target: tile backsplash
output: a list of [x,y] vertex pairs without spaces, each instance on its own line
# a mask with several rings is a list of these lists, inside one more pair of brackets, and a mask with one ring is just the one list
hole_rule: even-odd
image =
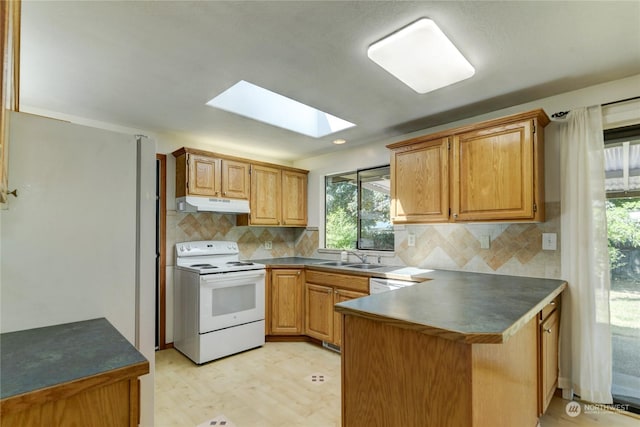
[[[318,246],[318,230],[311,228],[292,228],[236,226],[236,217],[232,214],[222,214],[209,212],[187,213],[182,213],[174,211],[167,211],[167,265],[175,265],[175,244],[179,242],[202,240],[219,240],[236,241],[239,245],[241,259],[298,256],[312,256]],[[269,250],[265,249],[265,242],[271,242],[272,248]]]
[[[432,268],[524,276],[554,278],[560,278],[560,247],[554,251],[541,250],[542,233],[557,233],[560,243],[560,202],[546,203],[546,223],[512,223],[409,225],[396,227],[395,238],[395,257],[384,257],[382,263],[408,265],[426,268]],[[318,257],[319,233],[317,228],[291,228],[235,226],[235,215],[204,212],[196,213],[183,213],[167,211],[167,265],[175,265],[175,242],[205,240],[229,240],[238,241],[242,259],[296,256]],[[488,236],[491,241],[488,249],[481,248],[480,240]],[[408,246],[409,233],[415,236],[415,246]],[[272,243],[272,250],[266,250],[263,244],[268,241]]]

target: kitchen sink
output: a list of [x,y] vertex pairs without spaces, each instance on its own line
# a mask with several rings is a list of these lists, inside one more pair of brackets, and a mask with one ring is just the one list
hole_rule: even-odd
[[361,263],[363,264],[358,264],[344,265],[349,268],[364,269],[376,269],[384,267],[382,266],[384,265],[375,264]]
[[353,263],[338,261],[331,261],[329,262],[325,262],[319,263],[316,265],[333,266],[340,266],[344,267],[356,265]]

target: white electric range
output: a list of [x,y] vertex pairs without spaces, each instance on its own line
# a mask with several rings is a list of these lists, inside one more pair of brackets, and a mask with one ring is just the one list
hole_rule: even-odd
[[265,332],[265,265],[240,260],[237,242],[219,241],[195,241],[176,244],[176,261],[174,291],[174,347],[198,364],[264,345]]

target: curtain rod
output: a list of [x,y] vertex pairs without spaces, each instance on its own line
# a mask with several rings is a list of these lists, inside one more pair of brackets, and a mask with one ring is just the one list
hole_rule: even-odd
[[[610,102],[601,104],[602,107],[607,106],[628,101],[640,99],[640,96],[634,96],[636,97],[632,97],[620,100]],[[572,110],[568,110],[566,111],[562,111],[554,113],[551,116],[552,119],[562,119],[566,117],[566,115]]]

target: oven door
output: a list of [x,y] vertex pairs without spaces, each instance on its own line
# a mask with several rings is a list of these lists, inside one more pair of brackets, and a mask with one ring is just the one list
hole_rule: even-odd
[[252,270],[246,271],[200,275],[199,326],[200,334],[265,319],[265,270]]

